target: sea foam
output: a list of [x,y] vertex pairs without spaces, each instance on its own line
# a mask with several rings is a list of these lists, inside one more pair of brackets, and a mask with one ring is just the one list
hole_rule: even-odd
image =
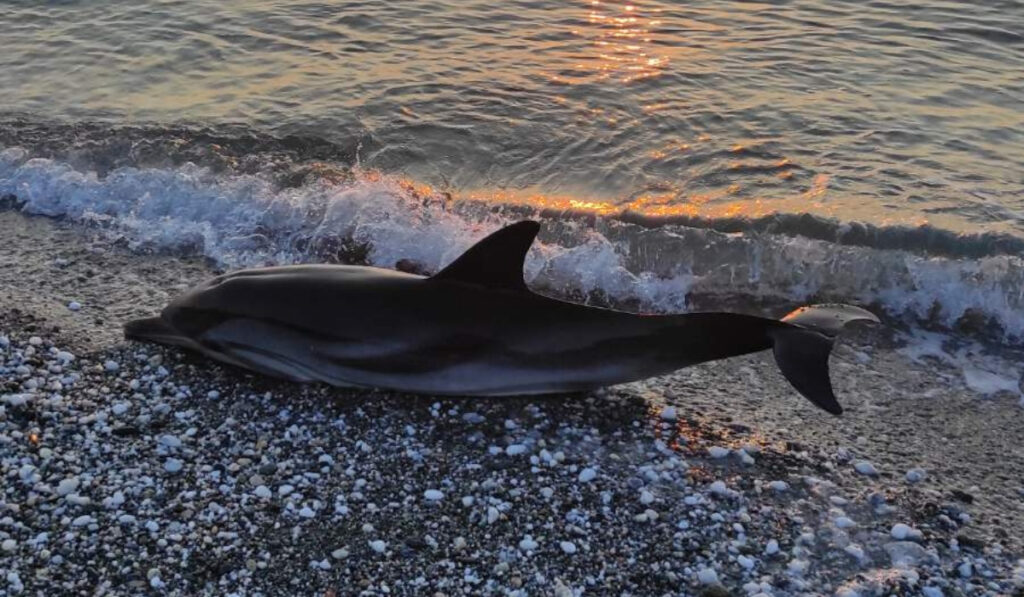
[[526,262],[526,281],[539,290],[617,304],[652,312],[684,312],[694,296],[728,296],[789,303],[836,300],[872,305],[890,314],[952,327],[968,319],[1012,343],[1024,339],[1024,260],[1013,254],[993,254],[975,258],[959,258],[916,251],[845,244],[797,235],[761,231],[727,232],[675,223],[637,223],[622,217],[543,212],[473,196],[455,198],[379,173],[353,170],[350,176],[313,179],[294,186],[283,185],[266,175],[219,172],[192,164],[162,168],[119,167],[100,175],[58,160],[34,158],[20,148],[0,151],[0,193],[25,212],[91,224],[125,240],[136,250],[179,251],[206,256],[227,267],[323,261],[350,261],[390,268],[403,263],[424,272],[437,271],[484,235],[518,218],[542,216],[546,226]]

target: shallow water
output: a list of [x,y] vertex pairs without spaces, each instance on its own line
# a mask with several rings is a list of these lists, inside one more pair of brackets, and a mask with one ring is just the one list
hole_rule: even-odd
[[528,215],[545,219],[545,230],[528,263],[528,278],[537,286],[658,310],[686,309],[695,295],[725,295],[777,301],[846,300],[948,327],[964,324],[1016,341],[1024,338],[1024,24],[1022,2],[855,3],[821,0],[755,2],[381,2],[199,1],[7,3],[0,19],[0,196],[26,212],[65,217],[105,227],[140,249],[195,251],[228,266],[319,260],[359,260],[389,267],[407,258],[432,271],[498,224]]
[[976,3],[932,0],[914,4],[812,0],[762,2],[609,2],[603,1],[433,2],[109,1],[6,4],[1,36],[0,81],[7,111],[79,120],[236,122],[275,132],[312,134],[334,140],[362,139],[362,163],[460,191],[544,193],[582,204],[599,200],[656,215],[757,215],[776,211],[824,214],[848,221],[934,225],[961,231],[995,230],[1024,235],[1024,4],[1016,1]]

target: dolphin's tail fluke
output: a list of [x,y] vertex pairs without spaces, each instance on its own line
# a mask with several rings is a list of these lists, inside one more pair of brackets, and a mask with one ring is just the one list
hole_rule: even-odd
[[789,325],[777,327],[770,331],[775,359],[780,369],[789,382],[805,397],[819,407],[834,415],[840,415],[843,410],[834,395],[829,375],[828,360],[835,339],[846,324],[855,321],[866,321],[879,322],[878,317],[863,309],[847,305],[816,305],[800,308],[784,317],[781,321]]

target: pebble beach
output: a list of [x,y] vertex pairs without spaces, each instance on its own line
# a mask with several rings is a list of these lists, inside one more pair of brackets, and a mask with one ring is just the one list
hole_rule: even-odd
[[[0,266],[0,460],[3,476],[0,517],[0,595],[212,595],[822,595],[1010,595],[1024,592],[1024,494],[1020,395],[991,381],[987,386],[888,327],[857,329],[835,350],[832,377],[847,413],[838,418],[817,411],[789,389],[766,354],[685,369],[673,375],[590,394],[541,398],[453,399],[280,383],[209,362],[184,352],[122,341],[119,327],[125,319],[155,312],[170,295],[214,272],[208,263],[163,255],[139,255],[81,227],[8,211],[0,213]],[[1016,362],[1007,351],[987,358]]]

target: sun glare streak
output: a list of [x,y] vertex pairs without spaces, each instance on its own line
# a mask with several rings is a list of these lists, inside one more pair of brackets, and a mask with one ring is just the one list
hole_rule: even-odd
[[589,46],[593,51],[587,52],[581,60],[573,64],[572,72],[550,77],[555,81],[572,84],[609,80],[627,83],[656,77],[662,74],[669,65],[669,58],[656,50],[655,41],[656,29],[661,23],[659,16],[661,9],[644,7],[640,2],[606,1],[596,1],[590,0],[586,18],[588,27],[573,29],[572,33],[583,38],[585,46]]

